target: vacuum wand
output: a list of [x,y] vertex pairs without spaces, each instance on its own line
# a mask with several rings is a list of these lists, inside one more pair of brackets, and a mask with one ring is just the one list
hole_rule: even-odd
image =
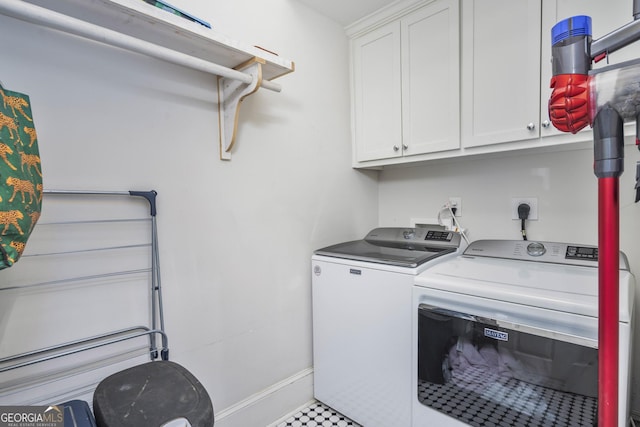
[[[626,426],[626,420],[618,418],[619,398],[625,398],[618,395],[619,369],[618,363],[619,359],[619,178],[623,172],[624,152],[623,120],[615,109],[608,105],[598,111],[594,123],[594,172],[598,179],[598,244],[599,248],[598,265],[598,291],[599,299],[598,332],[599,354],[598,376],[599,392],[598,398],[599,406],[598,414],[600,426],[617,427],[621,421]],[[620,414],[622,418],[627,414]]]

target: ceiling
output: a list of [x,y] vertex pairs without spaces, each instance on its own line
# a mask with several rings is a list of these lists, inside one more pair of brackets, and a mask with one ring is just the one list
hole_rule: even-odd
[[385,6],[394,2],[394,0],[298,0],[324,15],[344,26],[346,26],[371,13]]

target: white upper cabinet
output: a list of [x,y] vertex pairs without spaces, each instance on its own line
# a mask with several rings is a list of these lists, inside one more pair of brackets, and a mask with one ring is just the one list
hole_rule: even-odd
[[457,1],[438,1],[411,14],[401,21],[402,47],[402,84],[403,150],[404,156],[455,149],[460,147],[459,128],[460,124],[459,107],[459,14]]
[[459,148],[459,13],[457,0],[436,0],[429,2],[414,3],[405,9],[397,10],[392,8],[364,23],[352,38],[352,115],[354,134],[354,165],[360,165],[364,162],[380,161],[376,164],[366,163],[371,166],[401,162],[403,157]]
[[[462,6],[462,144],[464,148],[485,147],[497,144],[492,150],[499,151],[591,140],[591,128],[587,127],[575,135],[560,132],[551,124],[548,114],[548,102],[552,91],[549,86],[552,72],[551,57],[551,29],[558,22],[574,15],[587,15],[592,17],[593,40],[597,39],[632,20],[632,1],[604,2],[600,0],[484,0],[480,2],[464,0]],[[611,54],[611,64],[640,57],[640,42]],[[598,69],[606,64],[606,60],[592,66]]]
[[400,22],[392,22],[353,40],[353,75],[354,99],[352,103],[355,127],[355,149],[358,161],[364,161],[401,156],[402,134],[401,95]]
[[540,31],[541,9],[540,0],[484,0],[480,1],[462,0],[462,6],[462,141],[464,147],[473,147],[538,138],[540,102]]
[[[374,167],[404,163],[588,142],[592,140],[592,129],[588,127],[574,135],[555,130],[548,117],[551,73],[551,29],[557,22],[575,15],[592,16],[593,40],[598,39],[632,21],[632,1],[572,0],[466,0],[457,1],[433,0],[395,3],[347,29],[352,41],[352,93],[354,141],[354,167]],[[609,63],[614,64],[640,57],[640,41],[610,54]],[[632,135],[635,130],[634,123],[627,123],[625,132]],[[593,65],[594,70],[607,65],[607,59]]]

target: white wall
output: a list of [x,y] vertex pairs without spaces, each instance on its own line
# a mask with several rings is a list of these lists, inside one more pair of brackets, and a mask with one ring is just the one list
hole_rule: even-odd
[[[202,0],[173,0],[175,4],[211,22],[216,29],[236,39],[263,46],[295,61],[297,71],[280,79],[284,92],[261,91],[246,100],[242,106],[237,145],[231,163],[218,160],[215,77],[74,38],[0,16],[3,56],[0,79],[8,88],[30,94],[38,133],[46,188],[158,190],[159,226],[166,321],[172,358],[192,371],[210,391],[217,412],[227,415],[219,425],[244,427],[263,426],[312,396],[307,382],[290,405],[256,412],[242,406],[261,392],[286,385],[290,378],[312,366],[309,256],[314,248],[361,237],[375,225],[406,226],[412,217],[434,217],[449,195],[463,197],[463,225],[469,229],[471,238],[519,238],[519,224],[508,217],[511,196],[538,196],[541,220],[528,224],[531,239],[596,243],[596,182],[591,171],[591,150],[462,160],[383,170],[378,185],[377,172],[352,171],[349,126],[348,51],[343,28],[292,0],[213,2]],[[626,170],[622,180],[621,244],[636,272],[640,265],[639,208],[631,201],[637,152],[628,148]]]
[[227,415],[226,425],[263,426],[312,397],[309,382],[287,407],[274,407],[251,421],[233,421],[249,398],[311,367],[310,255],[313,249],[362,236],[378,222],[377,173],[351,170],[349,121],[348,50],[343,28],[296,2],[287,0],[218,2],[186,1],[173,3],[210,21],[216,29],[243,42],[258,44],[295,61],[297,71],[278,80],[283,86],[282,94],[263,90],[244,101],[232,162],[218,161],[218,134],[215,77],[73,37],[0,16],[0,35],[4,43],[0,79],[7,88],[30,94],[38,134],[46,189],[158,190],[159,230],[166,322],[173,360],[183,364],[201,380],[211,395],[217,412]]
[[[527,222],[527,233],[530,240],[597,244],[597,180],[593,173],[593,155],[590,142],[582,150],[550,153],[523,152],[515,154],[435,163],[406,168],[386,169],[380,174],[379,193],[380,226],[408,226],[411,218],[435,218],[440,208],[453,196],[462,197],[462,225],[469,230],[470,240],[487,239],[521,239],[520,222],[511,218],[511,197],[538,197],[540,220]],[[640,204],[634,204],[635,167],[640,155],[633,145],[626,145],[625,171],[620,181],[620,247],[628,257],[632,271],[637,276],[640,270]],[[636,348],[634,378],[634,412],[640,412],[640,332],[635,333]],[[636,305],[640,295],[636,294]]]

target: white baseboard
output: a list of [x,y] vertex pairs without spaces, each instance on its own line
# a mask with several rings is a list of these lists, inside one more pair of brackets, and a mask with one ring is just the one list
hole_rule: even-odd
[[266,389],[216,413],[215,422],[215,427],[259,427],[272,426],[285,415],[313,400],[313,368],[307,368],[271,386]]

